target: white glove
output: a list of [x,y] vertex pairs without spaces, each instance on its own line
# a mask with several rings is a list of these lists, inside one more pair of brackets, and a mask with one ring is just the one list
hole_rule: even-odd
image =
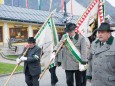
[[22,56],[20,59],[20,60],[25,61],[27,60],[27,57]]
[[53,52],[50,57],[50,61],[53,59],[55,59],[55,52]]
[[86,82],[88,86],[91,86],[91,80],[88,79]]
[[79,71],[85,71],[86,70],[88,65],[86,65],[88,64],[84,65],[80,63],[79,64]]
[[17,64],[21,62],[21,59],[17,58],[16,61]]

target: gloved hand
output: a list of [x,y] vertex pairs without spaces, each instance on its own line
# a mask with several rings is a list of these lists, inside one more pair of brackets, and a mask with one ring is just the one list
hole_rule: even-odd
[[27,60],[27,57],[22,56],[20,59],[20,60],[25,61]]
[[55,52],[53,52],[50,57],[50,61],[53,59],[55,59]]
[[79,63],[79,71],[85,71],[87,69],[88,65],[89,64],[82,65],[84,64]]
[[91,85],[92,80],[88,79],[87,78],[86,84],[87,82],[88,86],[92,86]]
[[16,61],[17,64],[21,62],[21,59],[17,58]]

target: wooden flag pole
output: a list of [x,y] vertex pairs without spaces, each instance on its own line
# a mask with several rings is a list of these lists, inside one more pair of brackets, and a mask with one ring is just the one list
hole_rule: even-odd
[[[8,83],[11,78],[16,70],[19,66],[22,61],[20,61],[15,67],[14,69],[8,78],[4,85],[5,86],[7,86]],[[23,56],[25,56],[29,48],[27,48],[25,52],[24,51]]]
[[[39,82],[49,67],[52,61],[53,61],[53,57],[49,62],[47,66],[46,66],[44,70],[41,74],[38,80]],[[63,45],[65,41],[64,42],[63,41],[57,50],[55,54],[55,56],[56,56]]]

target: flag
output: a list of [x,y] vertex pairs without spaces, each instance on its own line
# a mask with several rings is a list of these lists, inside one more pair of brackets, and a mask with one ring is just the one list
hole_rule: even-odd
[[38,10],[42,10],[41,9],[42,0],[38,0]]
[[61,12],[64,12],[64,0],[61,0]]
[[12,0],[12,7],[14,4],[14,0]]
[[[41,65],[43,71],[44,69],[48,64],[49,60],[50,62],[50,57],[53,51],[53,47],[57,44],[58,40],[58,37],[56,28],[53,20],[51,16],[48,20],[42,27],[38,32],[35,37],[36,41],[36,44],[42,48],[42,53],[43,55],[41,57]],[[54,65],[53,61],[50,66],[51,67],[55,66]]]
[[49,11],[51,11],[52,7],[52,0],[50,0],[50,6]]
[[26,0],[26,8],[28,8],[28,0]]
[[[98,21],[99,19],[101,24],[104,20],[104,15],[100,15],[104,13],[102,13],[102,8],[100,12],[99,9],[102,5],[99,3],[103,3],[99,0],[93,0],[88,7],[85,12],[82,16],[77,22],[76,32],[79,31],[83,36],[87,37],[91,36],[93,31],[98,27]],[[103,18],[100,20],[100,19],[102,16]]]
[[20,7],[20,1],[19,0],[17,1],[18,7]]
[[0,0],[0,4],[4,4],[4,0]]
[[100,2],[98,8],[98,16],[99,14],[98,19],[98,25],[99,27],[101,23],[104,22],[104,13],[105,15],[104,6],[104,0],[100,0]]
[[73,4],[72,0],[71,1],[71,15],[73,15],[73,6],[72,8]]

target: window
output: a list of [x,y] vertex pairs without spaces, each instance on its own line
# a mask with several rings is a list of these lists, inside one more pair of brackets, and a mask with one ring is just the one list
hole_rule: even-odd
[[27,30],[27,28],[10,28],[10,37],[13,42],[27,42],[28,35]]
[[33,30],[33,35],[35,38],[36,33],[37,35],[38,30]]
[[3,34],[2,27],[0,27],[0,42],[3,42]]

